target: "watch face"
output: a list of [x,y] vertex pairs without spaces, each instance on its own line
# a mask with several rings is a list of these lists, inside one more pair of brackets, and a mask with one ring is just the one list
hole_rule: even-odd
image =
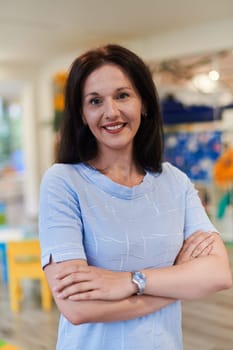
[[132,281],[138,286],[138,293],[136,294],[140,295],[143,294],[145,288],[146,282],[146,277],[142,272],[138,271],[137,271],[133,273],[133,277]]

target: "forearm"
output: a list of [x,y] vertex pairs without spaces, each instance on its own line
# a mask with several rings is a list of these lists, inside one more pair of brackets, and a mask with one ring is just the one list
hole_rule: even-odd
[[78,324],[100,322],[113,322],[133,319],[144,316],[157,311],[166,306],[174,302],[175,300],[170,298],[156,297],[147,295],[139,296],[134,295],[128,298],[117,301],[112,301],[92,300],[84,301],[56,300],[58,307],[63,315],[73,324]]
[[[80,284],[75,282],[75,278],[79,278],[79,273],[73,273],[83,269],[83,267],[89,268],[84,261],[78,260],[80,261],[67,261],[57,264],[52,262],[46,266],[45,271],[54,299],[61,313],[73,324],[79,324],[93,322],[110,322],[128,320],[144,316],[157,311],[175,301],[174,299],[145,295],[139,296],[135,295],[122,297],[118,300],[101,300],[98,298],[90,298],[90,294],[85,300],[71,300],[72,296],[76,295],[78,297],[83,295],[85,293],[79,293],[77,289]],[[57,285],[65,285],[67,293],[66,296],[62,296],[61,291],[63,288],[57,290]],[[67,277],[59,281],[58,277],[59,274],[63,274]],[[98,273],[97,280],[102,282],[101,276]],[[113,276],[119,276],[119,273],[113,273]],[[111,278],[111,285],[114,285],[113,280]],[[70,287],[75,289],[69,292]],[[120,283],[121,289],[125,287]],[[127,283],[131,284],[130,279]],[[105,270],[101,270],[101,272],[106,272]],[[89,271],[87,275],[91,275]],[[86,282],[86,274],[84,279]],[[68,281],[70,277],[72,281]],[[112,277],[112,273],[109,275]]]
[[145,293],[151,295],[158,295],[163,297],[167,297],[184,300],[204,298],[209,294],[230,287],[232,282],[231,273],[228,264],[220,258],[216,256],[208,256],[195,259],[183,264],[170,267],[143,271],[147,277],[147,283]]
[[[77,302],[78,304],[66,304],[68,309],[68,314],[65,314],[66,310],[59,307],[61,311],[66,317],[70,316],[74,323],[93,322],[102,322],[122,320],[143,316],[148,313],[153,312],[164,306],[156,303],[159,299],[153,299],[147,304],[147,299],[140,297],[133,296],[137,290],[135,283],[133,283],[129,272],[116,272],[92,266],[88,266],[85,262],[77,261],[72,261],[59,264],[51,264],[46,269],[48,280],[50,280],[55,299],[58,305],[62,306],[62,301],[68,303],[73,302]],[[190,239],[188,239],[178,255],[174,266],[142,270],[147,278],[146,286],[144,293],[148,296],[185,300],[202,298],[212,293],[232,286],[232,277],[227,254],[223,243],[218,235],[214,235],[214,241],[207,239],[203,239],[203,234],[198,232]],[[72,305],[78,306],[77,312],[72,310]],[[90,303],[88,304],[79,304],[82,301]],[[77,321],[77,317],[81,317],[81,321]],[[92,309],[96,309],[94,314]],[[167,301],[165,298],[165,306]],[[88,320],[84,319],[88,316]],[[210,242],[211,250],[209,247]]]

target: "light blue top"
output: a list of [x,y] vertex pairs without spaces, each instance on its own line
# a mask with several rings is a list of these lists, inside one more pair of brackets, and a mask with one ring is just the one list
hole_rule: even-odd
[[[172,265],[183,243],[184,239],[198,229],[216,231],[205,212],[195,189],[185,174],[168,163],[164,163],[162,174],[147,172],[141,184],[130,188],[116,183],[92,167],[82,164],[55,164],[45,174],[42,181],[40,199],[39,231],[42,253],[42,266],[48,265],[51,254],[54,262],[59,262],[71,259],[86,259],[89,264],[116,271],[132,271],[147,268],[155,268]],[[76,326],[71,324],[61,315],[56,350],[182,350],[181,309],[180,302],[176,302],[152,314],[132,320],[117,322],[84,324]]]

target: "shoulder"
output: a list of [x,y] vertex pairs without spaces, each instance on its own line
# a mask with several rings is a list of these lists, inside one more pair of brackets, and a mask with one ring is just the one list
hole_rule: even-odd
[[67,176],[71,171],[71,165],[69,164],[61,164],[56,163],[54,164],[44,172],[42,179],[42,183],[45,182],[53,180],[51,181],[53,181],[59,178],[62,178]]
[[164,162],[162,165],[162,175],[168,179],[170,179],[179,183],[187,183],[188,180],[189,182],[189,179],[185,173],[179,169],[168,162]]
[[53,178],[53,179],[57,177],[71,177],[75,174],[80,174],[81,170],[83,166],[83,163],[73,164],[58,163],[54,163],[52,166],[45,171],[42,179]]
[[191,182],[187,175],[182,171],[168,162],[164,162],[162,165],[162,171],[159,175],[159,176],[155,174],[155,180],[156,184],[165,190],[170,192],[173,193],[185,193],[191,185]]
[[56,163],[46,170],[42,178],[41,183],[41,188],[45,188],[59,186],[64,187],[72,187],[72,185],[74,181],[79,175],[79,164],[70,164]]

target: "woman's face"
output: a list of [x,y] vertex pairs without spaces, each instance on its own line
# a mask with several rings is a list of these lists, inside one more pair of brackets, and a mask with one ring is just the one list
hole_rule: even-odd
[[82,109],[83,122],[88,125],[96,139],[98,147],[98,151],[104,152],[108,149],[115,150],[127,150],[132,151],[133,141],[141,122],[141,114],[145,112],[143,106],[141,98],[125,72],[115,64],[105,64],[91,73],[87,78],[84,84],[83,92]]

